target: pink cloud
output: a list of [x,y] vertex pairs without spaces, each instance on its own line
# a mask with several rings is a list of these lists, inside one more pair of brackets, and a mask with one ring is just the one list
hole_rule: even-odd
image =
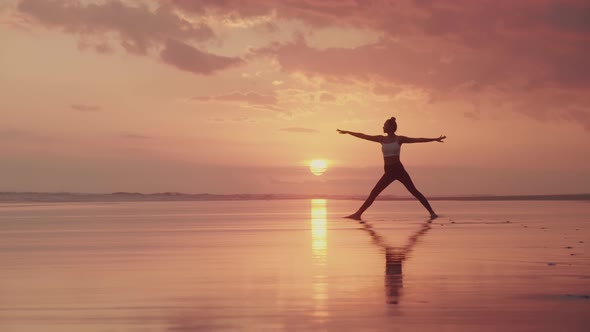
[[[337,80],[369,80],[381,86],[404,86],[425,91],[434,101],[446,98],[472,99],[486,97],[496,104],[506,99],[521,107],[515,110],[534,116],[541,112],[544,118],[563,119],[590,124],[589,105],[586,97],[590,91],[590,3],[584,0],[563,0],[479,1],[463,0],[451,1],[409,0],[389,1],[315,0],[160,0],[154,9],[145,5],[131,6],[120,0],[84,5],[79,1],[45,1],[23,0],[18,7],[20,11],[45,26],[84,36],[103,36],[107,33],[116,33],[122,46],[132,53],[145,54],[152,48],[162,49],[160,57],[164,62],[182,70],[206,75],[241,64],[243,60],[266,56],[276,59],[284,71],[319,75]],[[295,20],[312,27],[353,27],[373,30],[382,34],[382,38],[371,44],[353,48],[313,48],[302,36],[291,42],[269,45],[239,57],[228,57],[209,53],[190,44],[214,38],[214,32],[205,24],[191,23],[203,16],[216,17],[247,18],[272,14],[283,20]],[[103,40],[93,48],[99,52],[109,52],[108,44]],[[229,99],[256,100],[256,96],[232,95]],[[541,94],[548,103],[534,102]],[[552,104],[553,99],[563,100],[559,105]],[[565,90],[570,98],[560,99]]]
[[204,14],[212,12],[235,15],[242,17],[249,17],[269,14],[274,6],[273,1],[265,1],[225,0],[169,0],[168,2],[179,8],[188,12],[199,14]]
[[365,15],[369,16],[368,13],[361,13],[368,7],[373,7],[373,1],[335,0],[308,0],[304,1],[296,0],[251,0],[247,1],[241,0],[169,0],[168,2],[180,9],[189,12],[199,14],[208,14],[227,15],[247,18],[275,13],[280,17],[291,19],[298,19],[314,25],[330,25],[337,21],[342,25],[351,25],[360,23],[358,18]]
[[164,62],[182,70],[204,75],[211,74],[217,71],[241,64],[244,61],[239,58],[221,56],[204,52],[185,43],[171,39],[166,41],[165,48],[160,52],[160,57]]
[[[584,0],[500,1],[475,1],[463,0],[448,2],[406,0],[396,1],[357,1],[311,0],[302,1],[234,0],[219,1],[209,0],[169,0],[173,5],[188,12],[200,14],[213,13],[246,17],[274,13],[280,17],[299,20],[312,25],[333,26],[353,26],[372,29],[383,32],[385,37],[375,45],[375,51],[365,48],[357,49],[358,53],[373,52],[364,57],[365,61],[381,60],[379,68],[370,67],[370,73],[380,73],[384,71],[384,76],[411,75],[393,67],[410,66],[405,71],[417,73],[434,72],[444,76],[446,67],[458,84],[468,81],[476,81],[476,86],[483,86],[517,78],[528,77],[537,84],[562,84],[573,87],[590,87],[590,65],[585,60],[589,56],[590,33],[590,4]],[[335,61],[334,66],[344,66],[341,56],[346,50],[331,50],[320,54],[321,59],[310,65]],[[359,73],[369,65],[362,61],[356,61],[348,68]],[[302,68],[311,59],[302,59]],[[343,54],[343,58],[350,58],[353,54]],[[451,66],[442,66],[445,60]],[[381,55],[375,54],[382,47]],[[392,38],[399,44],[391,43]],[[310,57],[318,53],[309,53]]]
[[[353,11],[344,5],[335,10],[321,1],[285,2],[279,11],[282,16],[295,18],[313,24],[319,24],[317,18],[322,17],[321,25],[354,26],[374,29],[383,33],[383,38],[373,44],[352,48],[313,48],[301,36],[290,42],[272,44],[253,52],[259,55],[266,55],[276,59],[284,71],[318,75],[336,80],[371,80],[377,85],[406,86],[423,90],[431,96],[431,101],[453,98],[475,103],[483,98],[492,104],[507,101],[521,107],[511,109],[538,118],[537,114],[543,113],[546,119],[574,121],[590,129],[590,105],[586,96],[590,94],[590,49],[590,4],[582,1],[463,1],[453,2],[415,1],[386,2],[382,1],[358,2]],[[534,102],[541,96],[547,103]],[[560,96],[565,92],[569,95],[565,100]],[[561,100],[559,104],[552,103],[553,99]]]
[[192,100],[203,101],[217,101],[240,102],[244,102],[249,104],[262,105],[273,105],[277,103],[277,99],[275,95],[269,94],[263,94],[255,92],[240,92],[236,91],[231,93],[213,96],[195,97],[191,98]]
[[290,127],[286,128],[283,128],[279,130],[289,132],[296,133],[317,133],[318,131],[314,129],[305,128],[301,127]]
[[40,133],[34,131],[11,127],[0,127],[0,143],[5,142],[13,143],[13,141],[28,142],[32,142],[36,143],[43,142],[48,142],[53,141],[54,138],[44,133]]
[[82,51],[89,49],[93,49],[96,52],[100,54],[110,54],[114,52],[113,48],[108,42],[104,41],[96,41],[80,40],[78,43],[78,49]]
[[322,102],[331,102],[336,101],[336,97],[332,94],[324,92],[320,95],[319,100]]
[[147,55],[151,49],[161,49],[160,58],[166,63],[179,69],[199,74],[209,74],[241,62],[240,58],[232,58],[215,55],[199,50],[187,43],[191,41],[203,41],[214,37],[214,33],[207,25],[200,23],[193,23],[176,14],[170,6],[162,5],[153,10],[146,5],[132,6],[118,0],[113,0],[98,4],[84,4],[79,1],[48,1],[22,0],[18,5],[19,12],[33,18],[38,23],[49,28],[61,29],[65,32],[80,35],[79,49],[91,48],[97,52],[104,54],[112,52],[109,40],[109,33],[116,33],[122,47],[127,51],[134,54]]
[[121,136],[123,138],[133,140],[150,140],[154,138],[154,137],[146,135],[130,133],[122,133]]
[[108,32],[116,32],[119,36],[121,45],[129,52],[137,54],[146,54],[150,48],[169,38],[200,41],[213,37],[213,32],[209,27],[203,24],[194,24],[178,16],[167,7],[161,6],[153,11],[145,5],[135,6],[130,6],[118,0],[113,0],[100,4],[92,4],[84,5],[78,1],[50,1],[22,0],[18,5],[18,10],[22,13],[34,18],[39,23],[51,28],[60,28],[69,33],[84,35],[102,35]]
[[94,112],[101,111],[102,109],[100,106],[83,104],[71,104],[70,107],[74,110],[82,112]]
[[[301,37],[292,43],[280,44],[276,43],[264,48],[254,51],[260,55],[268,55],[276,58],[283,69],[287,71],[296,71],[338,78],[346,78],[369,79],[376,78],[397,83],[421,86],[428,86],[440,89],[451,87],[470,80],[479,75],[483,69],[467,70],[468,63],[456,64],[441,64],[439,60],[442,52],[433,50],[422,52],[418,51],[398,42],[384,41],[351,49],[347,48],[336,48],[318,49],[308,46],[304,39]],[[461,66],[461,71],[453,71],[451,67]],[[469,76],[462,77],[461,72],[469,72]],[[452,71],[452,75],[447,74]]]

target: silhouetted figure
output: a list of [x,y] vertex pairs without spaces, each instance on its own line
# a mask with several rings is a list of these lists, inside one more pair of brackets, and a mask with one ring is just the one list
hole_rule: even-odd
[[388,245],[385,241],[374,229],[369,223],[365,222],[363,225],[363,229],[369,233],[373,241],[373,243],[385,251],[385,290],[387,302],[389,304],[398,304],[401,297],[401,290],[403,287],[403,261],[409,257],[409,254],[417,243],[420,237],[424,235],[431,228],[428,222],[424,223],[420,229],[409,237],[406,245],[402,247],[393,247]]
[[393,117],[384,122],[383,131],[386,135],[370,135],[337,129],[340,134],[348,134],[363,139],[379,143],[382,145],[382,150],[384,158],[384,174],[374,187],[367,199],[359,209],[353,214],[346,217],[351,219],[360,220],[363,213],[374,201],[379,194],[390,184],[395,180],[399,180],[413,196],[417,198],[429,212],[432,219],[438,217],[430,205],[428,201],[416,188],[400,160],[400,155],[401,145],[407,143],[434,142],[442,142],[447,136],[441,136],[437,138],[414,138],[396,135],[397,125],[395,117]]

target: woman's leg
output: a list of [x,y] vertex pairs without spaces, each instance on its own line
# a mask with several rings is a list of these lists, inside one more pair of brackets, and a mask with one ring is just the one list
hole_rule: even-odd
[[379,194],[390,184],[396,179],[392,174],[385,173],[376,184],[370,193],[368,197],[361,207],[353,214],[346,217],[353,219],[360,220],[362,214],[367,208],[371,206],[371,205]]
[[408,173],[404,169],[402,173],[398,179],[414,197],[416,197],[421,203],[429,212],[432,218],[438,217],[423,194],[417,190],[410,177]]

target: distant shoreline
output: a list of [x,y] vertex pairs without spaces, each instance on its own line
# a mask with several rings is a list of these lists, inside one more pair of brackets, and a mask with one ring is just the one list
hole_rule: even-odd
[[[303,194],[209,194],[205,193],[199,194],[191,194],[171,192],[145,194],[141,193],[118,192],[106,194],[94,193],[43,192],[0,192],[0,203],[31,202],[104,202],[135,201],[139,202],[160,201],[234,201],[257,200],[290,200],[313,199],[348,200],[364,200],[366,195],[325,195]],[[590,193],[586,194],[527,195],[484,195],[462,196],[431,196],[428,200],[461,201],[514,201],[533,200],[538,201],[542,200],[549,201],[590,201]],[[395,201],[414,200],[414,197],[403,197],[388,195],[383,195],[377,200]]]

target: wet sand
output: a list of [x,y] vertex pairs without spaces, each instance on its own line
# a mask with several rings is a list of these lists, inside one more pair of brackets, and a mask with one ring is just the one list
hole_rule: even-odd
[[341,218],[358,208],[359,201],[281,201],[183,202],[32,204],[0,203],[0,331],[261,331],[266,330],[393,331],[586,331],[590,323],[590,263],[586,250],[590,235],[590,202],[434,202],[435,207],[442,217],[429,224],[418,202],[378,202],[366,212],[364,224]]

